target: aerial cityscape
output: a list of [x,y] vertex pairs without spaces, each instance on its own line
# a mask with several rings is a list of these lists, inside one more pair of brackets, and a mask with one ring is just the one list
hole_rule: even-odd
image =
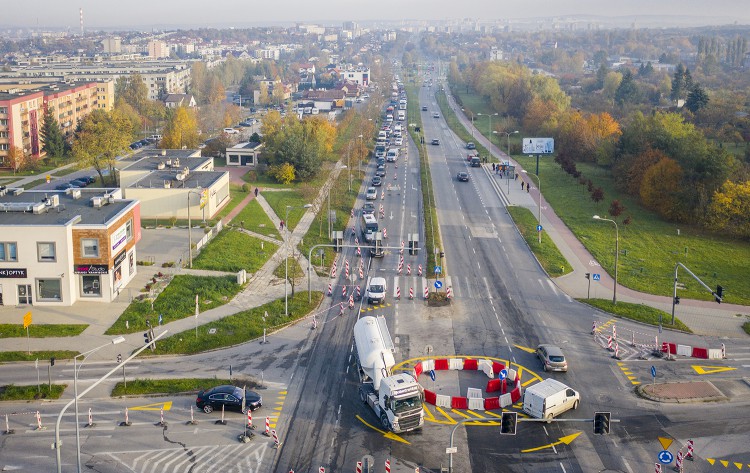
[[250,4],[177,2],[67,5],[46,1],[8,4],[0,21],[0,472],[355,472],[359,473],[550,472],[710,472],[750,469],[750,77],[750,14],[734,1],[628,2],[616,6],[593,1],[423,2]]

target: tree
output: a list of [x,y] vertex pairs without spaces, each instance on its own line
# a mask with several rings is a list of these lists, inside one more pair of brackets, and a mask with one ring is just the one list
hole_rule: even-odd
[[669,158],[663,158],[656,164],[647,169],[643,177],[640,192],[641,199],[644,205],[670,221],[679,221],[684,220],[686,216],[681,210],[678,200],[680,194],[683,171],[677,162]]
[[121,113],[117,110],[107,111],[103,109],[96,109],[82,121],[80,131],[76,134],[72,150],[74,159],[80,168],[93,167],[104,184],[104,169],[109,171],[111,185],[116,186],[117,184],[115,169],[117,155],[127,149],[133,132],[130,121]]
[[597,204],[603,200],[604,200],[604,190],[600,187],[596,187],[591,193],[591,199]]
[[287,163],[283,163],[283,164],[271,166],[269,167],[268,174],[272,177],[278,182],[287,185],[294,181],[295,177],[295,169],[291,164]]
[[615,93],[615,100],[617,104],[622,106],[627,103],[638,103],[640,96],[639,90],[632,73],[629,69],[626,69],[621,82]]
[[5,158],[5,165],[13,169],[14,175],[25,167],[27,161],[26,156],[21,148],[14,146],[9,149],[7,154]]
[[619,216],[626,210],[625,206],[622,205],[618,199],[616,199],[611,202],[610,207],[608,211],[609,215],[615,218]]
[[714,193],[712,201],[709,206],[709,217],[707,223],[707,227],[715,232],[727,233],[734,236],[746,239],[750,238],[750,203],[750,181],[735,183],[728,180]]
[[139,115],[145,115],[147,110],[149,100],[148,97],[148,89],[142,77],[139,73],[135,73],[128,76],[122,76],[118,78],[115,84],[115,100],[122,99],[136,110]]
[[171,149],[193,148],[197,147],[200,141],[196,116],[194,111],[182,106],[175,109],[174,113],[164,129],[161,145],[162,148]]
[[695,113],[703,109],[707,106],[709,102],[709,98],[705,90],[699,84],[695,84],[688,94],[687,99],[684,106],[692,112]]
[[58,123],[53,114],[51,107],[48,106],[45,111],[41,130],[41,136],[43,143],[42,149],[46,152],[47,156],[53,158],[63,158],[67,153],[67,145],[63,134]]

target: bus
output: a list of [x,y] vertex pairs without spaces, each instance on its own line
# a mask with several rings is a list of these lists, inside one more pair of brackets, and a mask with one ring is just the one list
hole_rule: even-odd
[[363,238],[367,243],[371,243],[374,241],[376,233],[378,232],[378,224],[377,220],[373,214],[363,214],[361,218],[361,231]]

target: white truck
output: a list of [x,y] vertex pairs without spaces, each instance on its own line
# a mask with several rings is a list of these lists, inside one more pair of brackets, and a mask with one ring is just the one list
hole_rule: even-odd
[[359,390],[360,400],[371,407],[385,429],[398,433],[421,429],[424,423],[424,410],[422,405],[423,391],[416,379],[411,375],[406,373],[392,374],[391,370],[395,363],[393,355],[394,347],[384,317],[365,316],[356,322],[354,329],[354,335],[356,350],[356,357],[361,384]]
[[523,411],[532,417],[540,419],[552,419],[569,410],[578,408],[580,401],[580,396],[578,392],[558,381],[554,379],[547,379],[543,381],[526,388],[523,399]]
[[[381,304],[385,302],[387,287],[386,279],[382,277],[370,277],[367,282],[365,294],[368,304]],[[375,232],[377,232],[377,228],[375,228]],[[373,232],[373,238],[375,236]]]

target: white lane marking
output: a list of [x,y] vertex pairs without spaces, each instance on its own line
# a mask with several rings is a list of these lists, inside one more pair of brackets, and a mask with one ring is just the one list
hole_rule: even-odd
[[560,466],[563,472],[564,473],[566,473],[566,470],[562,463],[563,462],[560,462]]
[[625,466],[630,473],[633,473],[633,471],[632,469],[625,458],[623,457],[622,459]]

